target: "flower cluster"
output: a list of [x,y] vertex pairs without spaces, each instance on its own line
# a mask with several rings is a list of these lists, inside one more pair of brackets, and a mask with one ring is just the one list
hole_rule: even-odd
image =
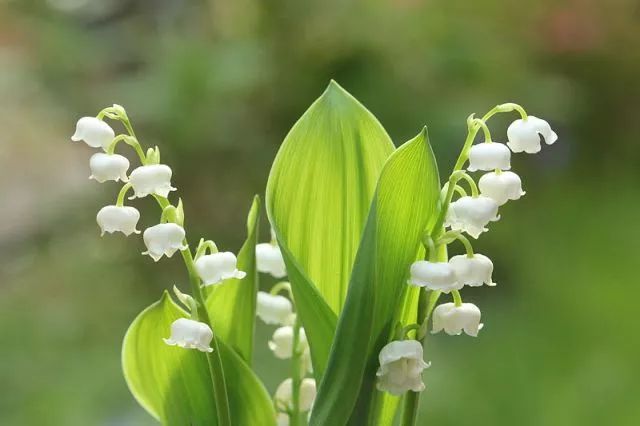
[[[193,258],[189,248],[184,227],[184,214],[181,201],[175,206],[168,201],[169,193],[177,190],[171,185],[172,171],[169,166],[160,163],[160,152],[157,147],[144,152],[135,136],[124,108],[116,104],[101,111],[97,117],[84,117],[78,120],[76,130],[71,139],[75,141],[83,141],[89,146],[104,151],[95,153],[89,159],[90,178],[102,183],[111,181],[123,183],[115,204],[102,207],[97,214],[96,219],[102,234],[119,232],[127,236],[141,233],[137,228],[141,215],[135,207],[123,204],[128,191],[134,192],[130,200],[150,196],[156,199],[162,210],[160,221],[146,228],[142,234],[142,240],[147,249],[142,254],[149,255],[156,263],[165,256],[169,258],[179,251],[183,254],[186,263],[191,264],[203,286],[218,284],[230,278],[242,279],[246,274],[238,270],[235,254],[228,252],[219,253],[213,241],[201,241]],[[215,337],[208,321],[198,317],[197,308],[192,298],[181,293],[176,289],[176,293],[191,311],[192,319],[180,318],[172,323],[169,338],[163,339],[167,345],[207,352],[212,352],[211,343]],[[114,153],[119,142],[124,142],[134,148],[142,164],[129,173],[130,161],[125,156]],[[128,134],[117,135],[111,126],[104,121],[105,117],[121,122],[127,130]],[[201,297],[200,288],[194,290]]]
[[[463,303],[460,291],[464,287],[495,286],[492,277],[494,264],[487,256],[474,252],[471,242],[466,238],[465,234],[475,239],[488,230],[488,224],[500,220],[499,209],[509,201],[518,199],[525,195],[520,177],[511,170],[511,154],[523,152],[532,154],[541,151],[542,141],[550,145],[557,141],[557,135],[546,121],[529,115],[518,105],[509,103],[496,106],[480,120],[470,115],[468,122],[469,134],[453,172],[442,190],[441,208],[434,228],[425,233],[423,240],[428,258],[414,262],[410,267],[408,284],[432,293],[433,302],[443,293],[453,295],[453,302],[440,304],[418,319],[421,323],[404,327],[399,340],[395,340],[385,346],[379,354],[378,389],[398,395],[410,390],[416,392],[425,389],[420,373],[430,365],[423,361],[422,343],[429,321],[432,317],[432,333],[443,331],[450,335],[466,334],[475,337],[482,328],[480,308],[471,303]],[[494,114],[516,110],[522,116],[507,128],[507,144],[492,141],[487,122]],[[465,246],[466,254],[453,256],[449,260],[441,254],[447,253],[446,246],[457,239]],[[484,134],[484,142],[473,145],[475,136],[481,129]],[[483,172],[477,183],[467,172]],[[416,340],[407,339],[407,333],[416,329]],[[461,180],[468,183],[471,195],[460,185]],[[462,167],[468,162],[466,172]],[[460,196],[453,200],[455,194]]]
[[[277,421],[278,425],[286,426],[290,424],[290,419],[310,410],[316,395],[316,384],[314,379],[303,377],[308,373],[312,373],[312,367],[309,347],[304,328],[300,326],[297,316],[293,311],[293,303],[287,297],[277,294],[281,291],[287,291],[293,300],[289,282],[283,281],[275,285],[270,292],[258,291],[257,296],[256,314],[266,324],[278,326],[267,345],[277,359],[290,359],[292,363],[292,377],[284,380],[278,387],[274,396],[274,401],[278,414]],[[274,235],[272,231],[272,242],[256,244],[256,262],[258,271],[269,274],[275,278],[280,279],[287,275],[286,268],[283,257]]]

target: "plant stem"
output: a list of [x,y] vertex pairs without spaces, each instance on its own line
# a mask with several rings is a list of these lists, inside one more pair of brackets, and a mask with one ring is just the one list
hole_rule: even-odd
[[[420,396],[420,392],[414,392],[410,391],[405,394],[403,407],[400,424],[402,426],[415,426],[417,421]],[[425,289],[421,289],[418,303],[417,322],[426,327],[428,320],[441,292],[431,292],[431,298]],[[446,248],[446,244],[440,244],[435,246],[435,259],[431,256],[428,258],[435,261],[447,261],[448,256]],[[422,337],[417,339],[424,347],[426,341],[426,337],[428,333],[424,332]],[[418,334],[423,334],[422,326]]]
[[[218,419],[218,426],[232,426],[231,417],[223,366],[218,342],[214,331],[211,344],[214,351],[206,354],[211,378],[213,386],[214,397]],[[213,330],[211,322],[207,311],[203,294],[200,285],[200,279],[196,272],[192,255],[189,248],[181,251],[184,262],[188,272],[193,294],[198,306],[198,317],[200,321],[206,324]]]
[[[403,426],[412,426],[416,424],[418,413],[419,402],[420,396],[420,392],[408,391],[404,398],[404,404],[402,412],[402,416],[400,424]],[[429,305],[427,292],[425,289],[421,289],[418,304],[418,311],[417,313],[418,323],[428,315],[427,310]],[[421,339],[417,339],[423,344],[426,339],[426,335]]]
[[292,368],[291,381],[292,379],[292,406],[289,413],[290,426],[298,426],[301,424],[300,419],[300,390],[302,378],[301,354],[299,348],[300,321],[296,318],[293,327],[293,339]]
[[[214,331],[211,345],[214,351],[206,354],[210,377],[212,381],[214,397],[218,419],[218,426],[232,426],[231,417],[226,384],[219,346],[215,332]],[[198,307],[198,320],[206,324],[213,330],[213,327],[208,314],[203,293],[200,284],[200,279],[196,271],[192,254],[189,248],[181,251],[181,254],[188,273],[194,299],[196,300]],[[163,210],[171,204],[165,197],[153,196]],[[183,244],[188,247],[188,242],[185,237]]]

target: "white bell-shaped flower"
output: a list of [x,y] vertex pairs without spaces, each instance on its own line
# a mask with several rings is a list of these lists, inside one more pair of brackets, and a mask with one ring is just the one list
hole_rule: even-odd
[[515,172],[506,171],[499,173],[492,172],[484,174],[479,181],[479,188],[482,195],[494,199],[499,205],[503,205],[509,200],[516,200],[527,194],[522,189],[522,183],[520,178]]
[[138,167],[131,172],[129,179],[134,191],[134,197],[141,198],[151,194],[155,194],[163,197],[167,197],[170,191],[176,190],[171,185],[172,170],[169,166],[162,164],[156,164],[152,165],[147,165]]
[[539,152],[541,149],[540,135],[548,145],[555,143],[558,138],[557,134],[552,130],[548,122],[542,119],[530,115],[525,119],[519,119],[510,124],[507,130],[508,142],[507,144],[514,153],[525,152],[530,154]]
[[481,313],[478,307],[471,303],[463,303],[456,307],[454,303],[445,303],[436,307],[433,312],[433,326],[432,333],[436,333],[443,330],[450,335],[460,335],[463,331],[470,336],[476,337],[483,324],[480,323],[481,317]]
[[217,284],[227,279],[235,278],[240,279],[245,277],[246,273],[237,269],[237,260],[235,255],[230,252],[220,252],[202,256],[195,261],[195,267],[198,274],[202,280],[205,286]]
[[445,226],[449,226],[453,230],[463,231],[477,239],[481,233],[487,231],[486,226],[489,222],[499,220],[498,209],[498,203],[491,198],[482,195],[477,197],[464,196],[451,203],[446,215]]
[[378,390],[388,392],[394,395],[400,395],[407,391],[419,392],[424,390],[425,386],[422,380],[422,371],[431,365],[424,362],[422,345],[417,340],[403,340],[390,342],[380,351],[379,358],[380,366],[376,373]]
[[179,318],[172,323],[171,328],[171,337],[163,339],[166,344],[172,346],[178,346],[187,349],[196,349],[203,352],[212,352],[213,350],[210,346],[213,337],[213,333],[211,329],[207,324],[189,319],[185,318]]
[[463,283],[459,282],[452,267],[447,262],[431,262],[422,260],[414,262],[411,266],[410,271],[410,277],[408,284],[421,287],[425,287],[431,290],[436,290],[448,293],[453,290],[457,290],[463,287]]
[[259,291],[257,294],[257,301],[256,314],[267,324],[278,324],[283,325],[287,324],[292,313],[292,304],[290,300],[283,296],[279,295],[275,295],[265,292]]
[[[310,378],[305,378],[300,381],[299,396],[299,409],[302,413],[310,410],[316,397],[316,383],[314,379]],[[293,384],[291,378],[287,378],[280,384],[276,390],[274,398],[277,408],[284,411],[293,409],[292,400],[292,388]]]
[[492,261],[487,257],[481,254],[476,253],[471,257],[464,255],[453,256],[448,262],[454,271],[458,280],[465,285],[476,287],[485,284],[489,286],[495,286],[496,284],[492,282],[493,265]]
[[102,183],[106,181],[117,181],[121,180],[124,182],[128,182],[127,174],[130,164],[128,159],[122,155],[116,154],[94,153],[89,160],[91,173],[90,179],[94,179],[99,182]]
[[110,233],[121,232],[127,236],[133,233],[139,234],[141,232],[136,229],[140,216],[139,212],[136,208],[129,206],[124,206],[108,205],[99,210],[96,217],[97,222],[101,230],[101,235],[104,235],[105,232]]
[[[269,347],[277,358],[282,359],[288,359],[292,357],[293,353],[293,343],[294,331],[292,326],[284,326],[275,330],[271,341],[267,342]],[[303,328],[300,328],[300,332],[298,338],[298,351],[303,353],[308,350],[308,345],[305,332]]]
[[496,169],[505,170],[511,169],[510,168],[511,151],[505,144],[493,142],[487,142],[478,144],[472,146],[469,152],[469,163],[468,170],[472,172],[479,170],[488,171]]
[[99,148],[101,147],[106,150],[113,140],[115,136],[114,130],[105,122],[95,117],[82,117],[77,121],[75,133],[71,137],[71,141],[79,141],[83,140],[88,146],[95,148]]
[[147,228],[143,234],[143,240],[148,250],[141,254],[147,254],[157,262],[163,255],[170,257],[178,250],[183,250],[187,248],[183,243],[185,236],[185,231],[183,227],[174,223],[163,223]]
[[269,243],[256,244],[256,254],[257,268],[259,272],[272,274],[271,275],[276,278],[282,278],[287,275],[286,268],[280,248],[276,245]]

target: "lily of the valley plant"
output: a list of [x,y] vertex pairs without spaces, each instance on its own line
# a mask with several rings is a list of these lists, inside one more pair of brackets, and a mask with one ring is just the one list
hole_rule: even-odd
[[[123,106],[113,105],[93,116],[79,119],[73,139],[98,150],[90,159],[91,178],[98,182],[117,181],[121,186],[114,203],[98,210],[97,220],[101,233],[119,233],[136,240],[137,249],[155,263],[178,254],[183,259],[187,278],[138,315],[125,335],[122,353],[123,371],[132,394],[152,416],[167,425],[373,425],[416,425],[419,394],[429,388],[424,346],[428,332],[477,337],[483,328],[480,307],[461,298],[464,287],[496,286],[492,278],[494,265],[488,255],[475,252],[472,243],[500,220],[504,205],[525,195],[520,176],[511,169],[511,153],[538,153],[544,144],[553,144],[558,138],[546,121],[527,114],[521,106],[513,103],[500,104],[482,116],[470,115],[466,121],[467,135],[454,168],[442,186],[425,127],[416,137],[396,148],[375,116],[333,81],[322,96],[307,110],[287,135],[272,166],[266,190],[266,210],[272,230],[271,240],[259,243],[260,198],[255,198],[248,214],[246,243],[239,249],[218,247],[212,239],[193,237],[185,228],[185,208],[173,184],[171,166],[161,161],[159,147],[144,149]],[[288,364],[287,375],[271,396],[252,369],[253,339],[256,316],[274,329],[268,345],[274,357]],[[489,125],[491,118],[504,112],[517,117],[506,130],[506,139],[493,140]],[[149,199],[160,207],[156,216],[142,218],[136,205]],[[259,272],[282,280],[268,291],[259,291]],[[461,252],[449,257],[449,245]],[[124,154],[136,154],[135,162]]]

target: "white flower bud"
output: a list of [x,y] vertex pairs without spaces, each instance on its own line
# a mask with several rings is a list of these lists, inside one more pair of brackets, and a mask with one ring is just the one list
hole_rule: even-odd
[[130,164],[128,159],[121,155],[116,154],[94,153],[90,159],[90,166],[91,174],[90,178],[102,183],[106,181],[120,181],[127,182],[128,179],[126,174]]
[[469,163],[468,170],[472,172],[479,170],[488,171],[496,169],[507,170],[511,168],[510,164],[511,152],[507,146],[501,143],[492,142],[490,143],[481,143],[472,146],[469,152]]
[[178,346],[187,349],[196,349],[203,352],[212,352],[213,350],[210,346],[213,337],[213,333],[211,329],[207,324],[189,319],[185,318],[180,318],[173,322],[171,326],[171,337],[163,339],[166,344],[172,346]]
[[493,263],[489,258],[481,254],[475,253],[472,258],[465,255],[454,256],[448,261],[460,282],[466,285],[474,287],[481,286],[485,284],[489,286],[495,286],[496,284],[492,282]]
[[220,252],[202,256],[195,261],[195,267],[198,274],[202,280],[205,286],[217,284],[227,279],[235,278],[240,279],[245,277],[246,273],[237,269],[237,260],[235,255],[230,252]]
[[509,171],[498,173],[492,172],[484,174],[479,181],[479,188],[482,195],[494,199],[499,205],[503,205],[509,200],[516,200],[527,194],[522,189],[522,183],[520,177],[515,173]]
[[257,268],[259,272],[272,274],[271,275],[276,278],[284,278],[287,274],[285,265],[280,248],[276,245],[268,243],[256,244],[256,254]]
[[[309,378],[305,378],[300,381],[299,396],[299,409],[301,412],[305,412],[311,409],[316,396],[316,383],[314,379]],[[292,402],[292,387],[293,383],[291,378],[287,378],[279,385],[275,393],[274,399],[276,403],[276,407],[280,410],[291,410],[293,407]]]
[[444,262],[431,262],[422,260],[414,262],[411,266],[410,271],[410,277],[408,284],[421,287],[425,287],[431,290],[436,290],[448,293],[453,290],[457,290],[463,288],[463,283],[458,281],[454,271],[448,263]]
[[479,309],[476,305],[469,303],[463,303],[457,308],[454,303],[445,303],[436,307],[433,312],[433,326],[432,333],[436,333],[444,329],[445,332],[450,335],[460,335],[463,331],[470,336],[476,337],[483,324],[480,323],[481,313]]
[[[292,357],[293,353],[293,339],[294,335],[292,326],[284,326],[275,330],[271,341],[267,342],[269,347],[277,358],[282,359],[288,359]],[[305,332],[303,328],[300,328],[300,332],[298,338],[298,351],[303,352],[303,353],[308,349],[308,345]]]
[[169,166],[162,164],[155,164],[153,165],[147,165],[138,167],[132,171],[129,178],[135,194],[133,198],[137,197],[141,198],[151,194],[155,194],[163,197],[167,197],[170,191],[176,190],[171,185],[172,170]]
[[71,141],[79,141],[83,140],[88,146],[95,148],[99,148],[101,147],[106,150],[113,140],[115,136],[115,133],[109,125],[103,121],[95,117],[83,117],[78,120],[75,132],[71,137]]
[[514,153],[525,152],[530,154],[539,152],[541,148],[540,136],[542,136],[548,145],[552,144],[557,141],[558,137],[556,133],[551,128],[548,122],[533,116],[529,116],[525,119],[519,119],[510,124],[507,130],[507,134],[509,142],[507,144]]
[[478,238],[481,233],[487,231],[486,226],[489,222],[499,220],[497,202],[489,197],[481,196],[476,197],[464,196],[451,203],[446,215],[445,226],[449,226],[453,230],[457,230],[465,232],[474,238]]
[[148,250],[141,254],[147,254],[157,262],[164,255],[170,257],[178,250],[183,250],[188,247],[182,244],[185,237],[185,232],[182,227],[174,223],[162,223],[146,229],[143,234],[143,240]]
[[257,306],[256,313],[266,324],[287,324],[292,313],[292,305],[288,298],[279,295],[275,295],[265,292],[259,291],[257,294]]
[[380,366],[376,374],[378,379],[377,384],[378,390],[388,392],[394,395],[400,395],[407,391],[419,392],[424,390],[425,386],[422,380],[422,371],[431,365],[424,362],[422,345],[417,340],[403,340],[401,341],[394,341],[388,344],[380,351],[379,358]]
[[121,206],[109,205],[102,208],[97,214],[96,220],[101,230],[101,235],[104,235],[105,232],[110,233],[121,232],[127,236],[133,233],[139,234],[141,232],[135,229],[141,214],[136,208],[129,206]]

